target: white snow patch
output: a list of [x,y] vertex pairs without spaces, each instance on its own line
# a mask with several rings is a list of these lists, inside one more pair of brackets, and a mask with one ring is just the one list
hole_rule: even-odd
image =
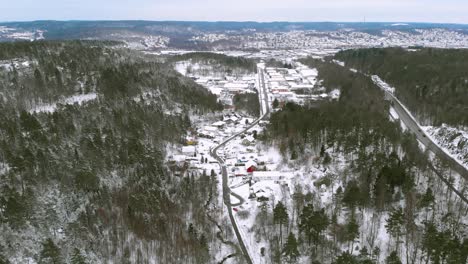
[[52,113],[56,111],[58,103],[59,104],[71,105],[76,103],[80,105],[81,105],[86,102],[94,100],[98,97],[96,93],[90,93],[88,94],[84,94],[76,95],[60,100],[56,103],[46,104],[40,104],[36,106],[31,110],[30,109],[30,113],[38,113],[43,112]]
[[421,127],[426,133],[431,140],[435,142],[449,155],[456,160],[466,168],[468,169],[468,131],[451,127],[444,124],[439,127],[427,126]]
[[376,75],[372,75],[371,78],[375,84],[381,88],[383,90],[393,94],[395,92],[395,88],[393,87],[392,87],[384,81],[378,76]]
[[340,66],[344,67],[345,65],[346,64],[342,61],[337,60],[333,60],[334,63]]
[[399,116],[398,114],[393,107],[390,107],[390,113],[392,120],[399,120]]

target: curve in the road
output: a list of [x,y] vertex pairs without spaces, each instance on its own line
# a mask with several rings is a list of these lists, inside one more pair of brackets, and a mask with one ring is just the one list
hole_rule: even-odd
[[[243,240],[236,222],[233,215],[232,210],[232,206],[237,206],[242,204],[245,200],[240,196],[232,192],[231,191],[228,185],[227,169],[223,159],[217,155],[217,150],[223,147],[232,140],[237,137],[249,130],[259,123],[263,119],[267,116],[268,112],[267,112],[259,118],[253,122],[246,128],[230,137],[217,146],[211,150],[211,155],[217,160],[221,167],[222,175],[223,193],[223,197],[224,203],[227,208],[230,220],[237,238],[239,242],[240,247],[247,262],[247,263],[252,264],[252,260]],[[231,204],[230,197],[232,195],[239,199],[241,203],[236,203],[235,205]]]
[[[221,167],[222,177],[223,193],[223,197],[224,203],[227,208],[228,214],[232,225],[245,259],[248,264],[253,264],[252,260],[243,240],[236,222],[233,215],[232,210],[232,206],[238,206],[244,203],[244,199],[239,195],[231,191],[228,185],[228,181],[227,168],[222,158],[218,156],[217,152],[220,148],[225,146],[229,142],[235,138],[249,130],[259,123],[262,120],[267,118],[270,112],[266,88],[265,86],[263,69],[259,68],[259,76],[260,80],[259,83],[260,89],[259,94],[263,94],[263,96],[265,107],[265,113],[261,108],[261,116],[253,122],[243,130],[231,136],[210,151],[211,156],[212,156],[217,160]],[[232,204],[230,200],[231,195],[235,196],[239,201],[239,203]],[[261,97],[258,99],[261,100]]]

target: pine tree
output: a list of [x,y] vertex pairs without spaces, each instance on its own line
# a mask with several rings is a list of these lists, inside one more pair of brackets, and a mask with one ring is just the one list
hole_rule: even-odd
[[74,264],[86,264],[87,262],[84,256],[83,256],[78,248],[75,248],[73,251],[71,258],[71,263]]
[[325,146],[322,144],[320,152],[320,157],[324,157],[325,153]]
[[350,248],[350,252],[353,252],[354,241],[359,235],[359,226],[354,218],[353,216],[346,226],[346,240],[350,242],[351,244],[349,248]]
[[282,253],[287,257],[290,262],[295,262],[298,257],[299,257],[298,244],[296,238],[293,233],[289,233],[286,243],[283,248],[283,249]]
[[40,253],[40,256],[39,263],[48,264],[52,263],[53,264],[57,264],[61,263],[60,249],[57,247],[51,238],[47,238],[42,244],[42,249]]
[[372,254],[377,262],[379,262],[380,256],[380,252],[381,252],[380,248],[376,246],[376,248],[375,246],[372,252]]
[[330,164],[331,160],[331,156],[327,153],[326,152],[323,160],[323,164],[326,165]]
[[189,236],[193,239],[197,238],[197,232],[192,223],[190,223],[188,229]]
[[384,263],[389,264],[402,264],[402,262],[401,262],[399,257],[398,256],[396,251],[392,251],[388,257],[386,258],[386,262]]
[[359,187],[356,181],[353,180],[348,183],[343,194],[343,198],[342,199],[343,203],[351,209],[352,217],[354,217],[354,214],[355,208],[360,202],[361,196],[361,192]]
[[433,194],[432,190],[429,186],[426,191],[424,195],[422,196],[420,201],[419,202],[419,207],[421,208],[425,208],[430,206],[434,203],[435,199],[434,195]]
[[359,262],[354,255],[353,255],[348,252],[344,252],[332,263],[335,264],[359,264]]
[[391,212],[389,217],[386,222],[385,228],[386,228],[388,233],[395,237],[396,239],[397,249],[398,247],[399,240],[401,233],[402,235],[402,227],[403,229],[405,218],[404,220],[404,215],[403,211],[401,207],[399,207]]
[[272,104],[272,105],[274,109],[278,108],[279,104],[278,100],[275,98]]
[[300,216],[299,230],[307,236],[309,244],[313,238],[316,248],[318,245],[318,241],[321,233],[326,229],[329,224],[329,220],[323,209],[316,211],[313,210],[312,204],[305,206]]
[[11,262],[4,256],[0,253],[0,264],[10,264]]
[[280,225],[280,242],[282,246],[282,228],[283,224],[287,224],[289,218],[288,213],[286,208],[280,200],[273,210],[273,215],[274,223]]
[[298,154],[297,154],[296,150],[292,150],[291,153],[291,158],[289,159],[294,160],[296,160],[298,158]]

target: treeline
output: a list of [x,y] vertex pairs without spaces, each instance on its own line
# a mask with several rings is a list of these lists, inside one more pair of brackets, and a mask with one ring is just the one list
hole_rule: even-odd
[[256,63],[254,60],[242,57],[227,56],[227,55],[209,52],[195,52],[191,53],[188,53],[180,55],[173,56],[169,58],[169,62],[173,62],[190,60],[195,63],[197,62],[210,65],[214,65],[219,64],[227,67],[231,69],[241,69],[252,73],[256,71]]
[[[0,97],[9,104],[27,109],[39,104],[55,102],[61,98],[77,94],[85,94],[93,92],[101,93],[107,97],[131,97],[144,92],[151,92],[157,88],[163,92],[159,99],[164,102],[174,101],[183,105],[190,106],[200,105],[210,108],[219,108],[216,102],[216,97],[197,84],[176,74],[173,70],[161,64],[127,50],[119,50],[107,45],[115,42],[73,41],[67,42],[32,42],[4,43],[0,44],[3,53],[0,59],[6,59],[6,64],[16,61],[27,62],[29,66],[13,66],[12,70],[0,71]],[[172,107],[171,103],[166,107]]]
[[396,88],[396,94],[412,112],[417,114],[421,122],[430,125],[438,125],[445,123],[454,126],[468,126],[467,104],[468,100],[468,72],[464,69],[468,68],[468,51],[426,48],[410,51],[400,48],[388,48],[384,49],[367,49],[340,51],[334,58],[344,61],[347,67],[355,68],[369,74],[376,74]]
[[[154,256],[162,263],[207,263],[210,256],[208,242],[215,240],[214,232],[207,223],[204,205],[209,195],[212,178],[192,172],[177,178],[164,165],[166,145],[185,143],[185,136],[191,125],[188,115],[193,112],[204,113],[220,109],[215,96],[189,79],[180,76],[173,71],[128,51],[111,49],[103,44],[80,42],[53,42],[49,43],[18,43],[23,51],[13,54],[39,63],[20,69],[8,69],[1,71],[2,91],[8,100],[0,101],[0,223],[4,239],[0,239],[0,262],[7,262],[8,258],[30,257],[41,263],[94,263],[106,260],[122,263],[144,263]],[[52,97],[96,92],[99,98],[84,105],[60,105],[51,113],[34,113],[14,100],[30,100],[47,95]],[[16,78],[17,91],[9,86],[10,78]],[[83,92],[74,85],[88,79],[92,81],[79,86]],[[34,236],[27,236],[24,232],[32,232]],[[57,78],[56,70],[61,72],[61,77]],[[48,72],[48,64],[55,70]]]
[[257,117],[260,115],[260,106],[259,99],[257,91],[256,93],[251,93],[237,94],[233,97],[233,101],[236,111],[244,111],[250,115]]
[[[282,241],[281,226],[276,238],[266,235],[266,240],[271,242],[270,246],[274,252],[272,258],[279,262],[284,256],[293,261],[299,257],[298,250],[302,254],[309,254],[316,264],[328,259],[334,259],[334,263],[379,263],[381,249],[376,246],[376,232],[363,233],[361,226],[371,226],[362,221],[363,211],[368,210],[376,215],[388,214],[385,227],[391,239],[385,243],[391,251],[390,255],[386,256],[386,263],[399,263],[401,256],[405,253],[407,261],[431,260],[433,264],[441,261],[466,262],[466,239],[459,236],[458,232],[447,226],[440,227],[437,220],[434,216],[422,225],[416,223],[419,212],[435,211],[435,196],[430,188],[424,190],[418,189],[417,183],[422,175],[432,175],[426,155],[421,152],[413,135],[401,132],[399,124],[390,121],[388,117],[388,103],[384,101],[382,93],[367,76],[352,72],[336,64],[305,58],[304,63],[319,70],[319,77],[328,89],[341,89],[341,95],[337,102],[322,103],[319,107],[300,106],[293,103],[287,103],[280,111],[272,113],[267,130],[259,137],[269,144],[276,144],[286,159],[301,164],[318,163],[325,168],[336,161],[332,160],[336,155],[344,157],[347,162],[346,169],[339,175],[328,175],[314,183],[317,187],[324,185],[328,188],[338,181],[340,187],[333,190],[333,204],[325,209],[315,193],[302,193],[302,186],[295,186],[293,197],[293,212],[282,213],[284,221],[272,219],[274,223],[289,226],[292,234],[288,236],[286,245]],[[356,240],[367,246],[362,247],[359,255],[352,254]],[[454,245],[452,250],[443,246],[448,244]],[[288,221],[287,213],[294,214],[288,218],[297,220]],[[407,250],[403,253],[401,249],[403,243]],[[340,248],[347,248],[347,251],[340,252]],[[379,225],[377,220],[372,226]],[[298,230],[296,235],[291,230]],[[404,208],[399,207],[403,202]],[[438,246],[437,239],[441,239]]]
[[36,58],[40,57],[40,54],[43,54],[45,50],[52,50],[61,49],[66,46],[83,45],[98,47],[110,46],[119,44],[119,42],[109,41],[80,40],[72,41],[65,41],[61,42],[55,41],[45,41],[39,40],[41,41],[28,42],[30,41],[4,42],[0,43],[1,48],[0,53],[0,60],[15,59],[19,57],[25,57]]

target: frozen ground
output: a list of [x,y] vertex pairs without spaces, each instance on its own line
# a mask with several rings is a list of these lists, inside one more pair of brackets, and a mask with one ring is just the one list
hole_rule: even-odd
[[32,112],[36,112],[34,113],[45,112],[52,113],[56,111],[58,104],[71,105],[76,103],[80,105],[89,101],[95,100],[97,98],[97,94],[95,93],[90,93],[88,94],[84,94],[76,95],[69,97],[63,99],[56,103],[46,104],[39,104],[34,107],[29,111]]

